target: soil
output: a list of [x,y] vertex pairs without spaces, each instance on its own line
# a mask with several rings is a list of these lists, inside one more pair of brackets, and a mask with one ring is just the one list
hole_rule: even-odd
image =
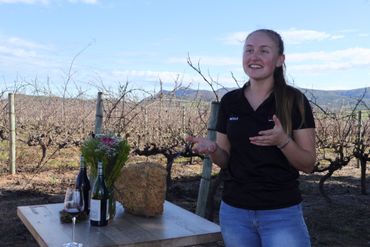
[[[303,205],[306,222],[311,236],[312,246],[338,246],[355,247],[370,246],[370,195],[361,195],[360,182],[360,169],[349,165],[336,173],[326,182],[325,189],[333,202],[329,203],[319,194],[318,184],[321,174],[302,175],[300,179],[301,188],[304,200]],[[37,171],[25,168],[18,169],[16,175],[9,175],[4,168],[0,173],[0,246],[37,246],[36,242],[32,236],[16,215],[17,206],[62,202],[65,189],[73,183],[78,170],[77,166],[63,166],[65,167],[42,169]],[[168,200],[190,211],[195,211],[201,171],[201,164],[175,164],[173,168],[173,183],[168,190]],[[218,222],[218,210],[219,190],[216,196],[215,210],[213,221]],[[222,241],[202,246],[223,246]],[[367,178],[367,187],[370,191],[370,178]]]

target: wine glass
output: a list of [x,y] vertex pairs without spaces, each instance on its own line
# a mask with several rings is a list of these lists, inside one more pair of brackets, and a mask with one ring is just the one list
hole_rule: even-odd
[[81,243],[75,242],[75,226],[76,218],[81,212],[82,214],[84,203],[82,193],[80,189],[74,188],[67,188],[64,201],[64,212],[68,213],[72,218],[73,227],[72,230],[72,242],[70,242],[63,244],[63,247],[81,247],[84,245]]

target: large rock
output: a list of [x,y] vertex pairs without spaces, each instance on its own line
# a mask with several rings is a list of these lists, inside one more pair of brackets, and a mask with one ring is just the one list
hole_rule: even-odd
[[117,194],[117,199],[123,206],[126,212],[137,215],[144,216],[157,216],[162,214],[166,191],[166,179],[167,171],[162,165],[154,163],[143,162],[143,163],[130,164],[122,168],[121,174],[114,185],[118,191]]

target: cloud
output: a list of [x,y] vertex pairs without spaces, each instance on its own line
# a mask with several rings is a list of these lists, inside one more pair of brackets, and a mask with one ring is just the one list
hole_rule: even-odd
[[225,44],[230,45],[242,45],[248,33],[246,32],[233,32],[235,33],[228,34],[226,37],[222,38],[222,40]]
[[287,59],[292,62],[313,61],[321,61],[325,62],[330,61],[336,61],[353,62],[357,63],[366,64],[370,63],[370,48],[365,48],[356,47],[352,48],[349,48],[341,50],[333,51],[321,51],[317,52],[297,53],[287,54]]
[[176,80],[180,80],[184,79],[182,74],[181,76],[181,74],[177,72],[163,71],[158,71],[144,70],[146,71],[138,70],[113,70],[111,73],[113,77],[120,78],[126,80],[126,79],[130,81],[132,79],[146,81],[156,81],[158,82],[160,80],[168,82],[175,82]]
[[54,52],[54,48],[51,46],[20,38],[18,37],[8,37],[0,36],[0,71],[7,71],[7,73],[19,72],[25,74],[28,72],[32,73],[36,73],[58,67],[57,64],[56,59],[52,59],[52,53]]
[[327,51],[300,53],[287,54],[286,61],[291,64],[288,69],[292,69],[304,72],[311,72],[328,71],[350,69],[361,68],[370,66],[370,48],[365,48],[356,47],[340,50],[327,52]]
[[0,0],[0,4],[15,4],[19,3],[28,4],[48,4],[49,2],[49,0]]
[[[344,37],[343,35],[337,35],[319,31],[302,29],[301,30],[297,29],[289,29],[287,30],[277,30],[281,35],[285,43],[295,44],[299,44],[307,42],[318,41],[329,40],[340,39]],[[249,32],[236,32],[228,34],[226,37],[222,38],[222,40],[225,44],[232,45],[242,45],[246,37],[251,31]]]
[[[103,71],[98,72],[101,74],[105,74],[105,78],[110,78],[110,81],[119,81],[126,80],[133,83],[137,85],[143,85],[150,88],[149,84],[153,85],[158,84],[160,80],[165,84],[173,86],[176,83],[181,83],[184,85],[190,85],[204,89],[205,88],[209,88],[209,86],[200,75],[196,72],[192,70],[180,72],[168,71],[137,70],[113,70],[109,75]],[[217,82],[226,87],[233,87],[237,86],[234,79],[229,72],[225,74],[211,74],[212,79],[208,78],[210,80]],[[243,72],[241,75],[236,75],[237,80],[242,83],[247,78]],[[203,74],[207,77],[210,76],[207,74]]]
[[52,49],[49,46],[31,41],[27,40],[17,37],[0,37],[0,55],[10,55],[21,58],[38,56],[37,55],[40,51],[44,51]]
[[[41,4],[45,5],[50,4],[54,2],[54,3],[57,1],[49,0],[0,0],[0,4]],[[63,0],[74,4],[76,3],[91,4],[97,4],[98,2],[98,0]],[[62,0],[58,1],[60,2]]]
[[9,47],[3,46],[0,45],[0,57],[5,55],[6,56],[11,56],[19,58],[31,57],[35,57],[37,53],[34,51],[29,51],[24,49],[18,48]]
[[370,36],[369,33],[359,33],[358,36],[361,37],[369,37]]
[[98,0],[68,0],[69,2],[73,3],[77,3],[92,4],[97,4],[98,2]]
[[[289,73],[294,72],[306,74],[307,73],[318,73],[368,68],[370,67],[370,48],[353,47],[345,49],[332,51],[321,51],[301,53],[290,53],[286,54],[287,69]],[[229,73],[232,71],[235,76],[243,76],[241,57],[203,56],[191,56],[191,60],[196,67],[199,64],[206,76],[209,68],[212,68],[210,73],[214,76],[216,80],[229,84],[234,84]],[[139,71],[134,70],[130,71],[116,71],[112,74],[115,76],[130,80],[157,81],[161,80],[173,83],[180,74],[182,80],[189,82],[195,82],[201,80],[198,75],[190,73],[184,74],[175,72],[161,71]],[[174,64],[186,65],[187,57],[172,57],[167,60],[167,63]],[[221,75],[216,72],[219,69],[215,67],[223,67]]]
[[42,44],[27,40],[17,37],[9,37],[2,39],[0,37],[0,45],[1,43],[3,44],[14,47],[22,47],[25,49],[43,49],[47,50],[51,48],[50,47],[43,44]]
[[291,29],[284,31],[280,31],[280,33],[283,39],[286,43],[295,44],[299,44],[307,42],[316,41],[330,40],[339,39],[345,37],[342,35],[336,35],[318,31],[312,30],[306,30]]
[[[206,65],[209,66],[231,66],[240,65],[241,67],[242,61],[241,57],[234,58],[236,57],[230,57],[210,56],[194,56],[196,57],[191,57],[191,60],[193,64],[198,64],[198,61],[201,67]],[[186,64],[187,62],[187,58],[183,57],[172,57],[167,60],[168,63],[173,64]]]

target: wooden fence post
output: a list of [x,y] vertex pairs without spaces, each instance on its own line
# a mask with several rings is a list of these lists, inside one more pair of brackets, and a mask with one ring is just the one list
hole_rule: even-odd
[[[151,139],[149,136],[148,127],[148,125],[147,106],[145,106],[144,111],[144,145],[145,145],[151,141]],[[137,144],[140,145],[140,143]],[[147,138],[149,137],[149,139]]]
[[[358,111],[358,117],[357,121],[358,119],[357,132],[357,140],[359,146],[361,142],[361,137],[362,121],[362,112],[360,111]],[[356,168],[360,168],[360,161],[358,158],[357,161]]]
[[96,105],[96,111],[95,128],[95,134],[99,134],[101,133],[103,118],[103,111],[102,92],[98,92],[98,95]]
[[14,96],[13,92],[8,94],[9,114],[10,135],[9,146],[9,169],[10,173],[14,175],[16,172],[16,142],[15,121],[15,107]]
[[183,106],[181,107],[182,111],[181,109],[182,114],[182,118],[181,127],[182,133],[185,133],[185,123],[186,119],[185,110],[185,106]]
[[[196,209],[196,214],[205,218],[208,196],[211,183],[212,162],[209,157],[206,157],[203,162],[203,168],[198,195]],[[208,129],[207,138],[214,141],[216,140],[216,130],[215,132],[216,126],[219,107],[219,102],[211,102],[211,109],[210,116],[208,124]]]

